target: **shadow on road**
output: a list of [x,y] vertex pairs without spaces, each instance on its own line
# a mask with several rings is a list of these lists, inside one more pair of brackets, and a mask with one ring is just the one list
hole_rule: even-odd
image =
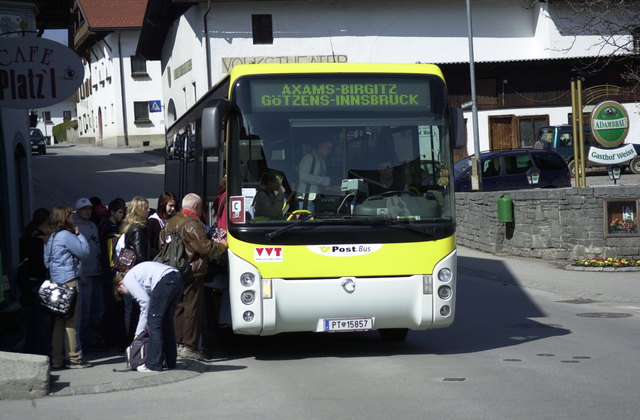
[[570,333],[557,324],[532,321],[531,318],[540,318],[545,316],[518,284],[516,277],[500,260],[459,257],[456,317],[454,324],[450,328],[424,331],[411,331],[405,341],[392,342],[382,341],[377,332],[325,334],[319,333],[289,333],[266,337],[232,336],[214,338],[209,346],[209,355],[228,359],[251,357],[264,360],[290,360],[320,357],[359,357],[410,354],[463,354],[518,345],[522,343]]

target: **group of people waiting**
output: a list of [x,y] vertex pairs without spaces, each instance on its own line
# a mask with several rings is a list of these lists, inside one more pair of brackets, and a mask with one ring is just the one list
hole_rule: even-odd
[[[85,356],[88,352],[105,350],[111,345],[123,350],[144,329],[149,335],[149,350],[145,364],[138,367],[139,371],[159,371],[174,368],[178,357],[202,360],[203,356],[199,348],[202,327],[200,310],[203,304],[205,278],[211,261],[225,253],[227,246],[225,238],[210,239],[209,228],[203,223],[203,201],[197,194],[188,194],[180,201],[172,192],[164,192],[159,196],[157,210],[151,210],[147,198],[134,197],[127,206],[123,199],[115,198],[105,207],[97,197],[77,199],[74,207],[60,206],[49,210],[42,208],[36,210],[30,223],[25,227],[21,241],[21,279],[23,302],[30,307],[24,350],[29,353],[49,355],[52,369],[92,367]],[[78,297],[74,311],[67,317],[52,314],[38,303],[38,289],[45,279],[76,288]],[[191,269],[184,276],[175,268],[153,260],[162,247],[167,232],[178,232],[183,241]],[[124,246],[136,252],[135,265],[126,272],[115,271],[116,243],[124,235]],[[218,223],[225,229],[223,217],[218,217]],[[225,207],[221,204],[217,209],[220,214]]]

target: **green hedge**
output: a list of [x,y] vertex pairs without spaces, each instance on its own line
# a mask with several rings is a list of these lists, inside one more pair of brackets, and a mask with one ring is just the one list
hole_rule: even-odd
[[68,129],[77,129],[78,125],[77,120],[70,120],[72,121],[67,121],[57,125],[53,126],[52,133],[57,143],[63,143],[67,141],[66,135]]

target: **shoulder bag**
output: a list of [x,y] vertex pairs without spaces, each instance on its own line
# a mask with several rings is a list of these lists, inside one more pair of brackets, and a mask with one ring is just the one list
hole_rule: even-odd
[[123,244],[120,250],[115,261],[115,268],[117,272],[125,273],[129,271],[136,263],[136,254],[134,250],[126,246],[126,234],[123,234],[119,240],[118,243],[119,246],[121,239]]
[[[74,287],[68,286],[64,284],[58,284],[48,279],[41,284],[38,294],[41,304],[54,314],[67,318],[73,317],[77,295],[77,289]],[[53,250],[54,235],[51,239],[51,244],[50,257],[51,257]]]

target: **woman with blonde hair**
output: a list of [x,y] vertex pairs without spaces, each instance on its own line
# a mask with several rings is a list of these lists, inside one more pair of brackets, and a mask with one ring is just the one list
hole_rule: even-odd
[[[78,227],[73,222],[72,209],[67,206],[54,207],[44,231],[44,263],[49,271],[51,281],[77,289],[80,275],[80,259],[87,257],[90,253],[90,248],[86,238],[80,232]],[[83,361],[81,355],[77,350],[77,337],[76,326],[79,309],[79,298],[75,304],[72,315],[67,318],[58,315],[54,316],[54,325],[52,339],[52,368],[90,368],[91,364]]]
[[[147,199],[142,197],[137,196],[132,199],[127,208],[126,215],[121,226],[121,232],[124,237],[124,247],[131,249],[135,252],[136,258],[136,264],[149,260],[149,243],[146,225],[149,213],[149,203]],[[139,313],[139,307],[130,296],[125,296],[124,302],[125,310],[125,329],[128,343],[133,339],[133,334],[138,321]]]

